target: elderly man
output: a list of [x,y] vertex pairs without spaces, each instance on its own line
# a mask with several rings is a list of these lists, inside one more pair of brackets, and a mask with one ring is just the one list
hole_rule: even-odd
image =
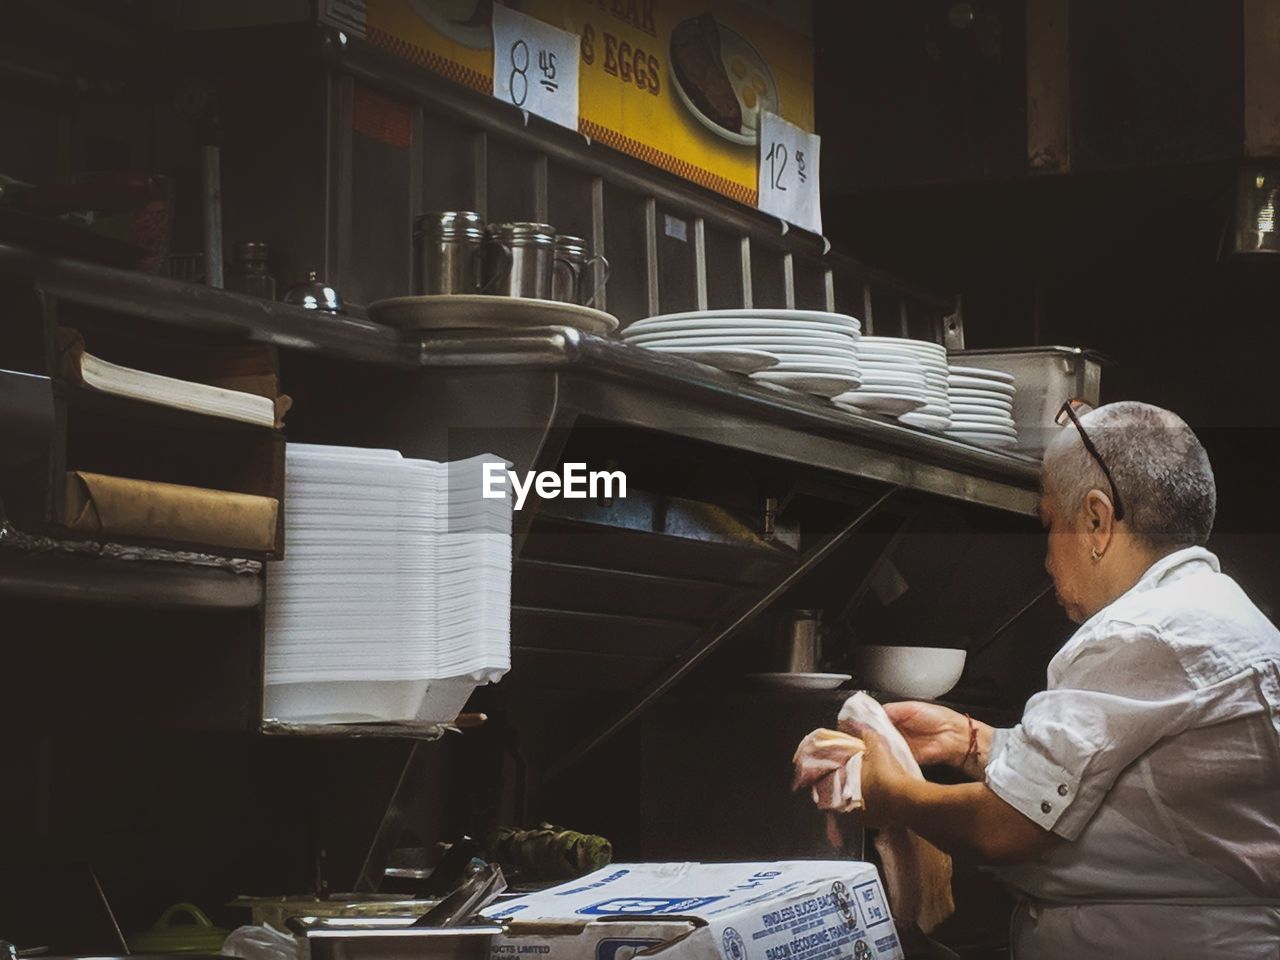
[[993,729],[935,704],[891,703],[886,710],[922,764],[949,764],[972,776],[974,783],[939,785],[908,777],[876,736],[868,737],[861,781],[869,824],[904,824],[947,852],[992,864],[1019,898],[1011,933],[1013,956],[1019,960],[1102,958],[1279,958],[1280,943],[1280,635],[1204,547],[1214,519],[1216,492],[1210,465],[1199,440],[1179,417],[1148,404],[1125,402],[1086,411],[1064,404],[1061,431],[1046,453],[1040,514],[1049,532],[1046,564],[1062,606],[1080,627],[1049,665],[1047,689],[1028,700],[1021,722],[1011,729]]

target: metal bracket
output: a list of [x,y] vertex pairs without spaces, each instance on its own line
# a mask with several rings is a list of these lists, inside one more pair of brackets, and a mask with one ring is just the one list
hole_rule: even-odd
[[424,799],[423,795],[427,781],[429,748],[423,742],[416,742],[407,757],[399,779],[363,863],[354,888],[357,893],[378,892],[389,858],[403,834],[410,810],[417,808]]
[[1014,612],[997,626],[984,640],[970,648],[969,653],[971,657],[987,648],[1035,606],[1055,588],[1051,580],[1048,584],[1039,585],[1026,601],[1016,608]]
[[783,579],[728,617],[655,681],[647,689],[631,707],[592,739],[573,749],[551,767],[545,780],[553,780],[611,739],[666,693],[714,650],[770,607],[772,603],[803,578],[865,524],[902,487],[894,486],[881,495],[841,529],[825,538],[803,556],[797,566]]
[[943,317],[942,324],[943,344],[948,351],[965,349],[965,345],[962,296],[956,295],[954,310]]

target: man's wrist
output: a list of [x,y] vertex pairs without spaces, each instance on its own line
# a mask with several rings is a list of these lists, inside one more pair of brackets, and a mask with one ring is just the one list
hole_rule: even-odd
[[960,769],[976,780],[983,780],[985,773],[985,769],[990,756],[993,728],[979,722],[970,720],[972,731],[966,751],[965,757]]
[[948,765],[958,770],[963,770],[965,766],[970,743],[970,727],[971,721],[966,714],[957,713],[952,723],[949,739],[950,743]]

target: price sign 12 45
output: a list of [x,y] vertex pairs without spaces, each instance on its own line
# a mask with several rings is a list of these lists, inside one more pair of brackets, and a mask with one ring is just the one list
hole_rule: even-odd
[[820,149],[820,137],[809,133],[773,114],[765,112],[761,116],[758,192],[758,208],[788,222],[817,233],[822,231],[818,164]]

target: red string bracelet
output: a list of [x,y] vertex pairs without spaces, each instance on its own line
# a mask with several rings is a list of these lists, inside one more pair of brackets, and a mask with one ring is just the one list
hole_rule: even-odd
[[968,747],[961,764],[962,769],[967,767],[971,758],[976,760],[978,756],[978,751],[977,732],[976,727],[970,715],[966,713],[964,715],[968,725],[969,736]]

